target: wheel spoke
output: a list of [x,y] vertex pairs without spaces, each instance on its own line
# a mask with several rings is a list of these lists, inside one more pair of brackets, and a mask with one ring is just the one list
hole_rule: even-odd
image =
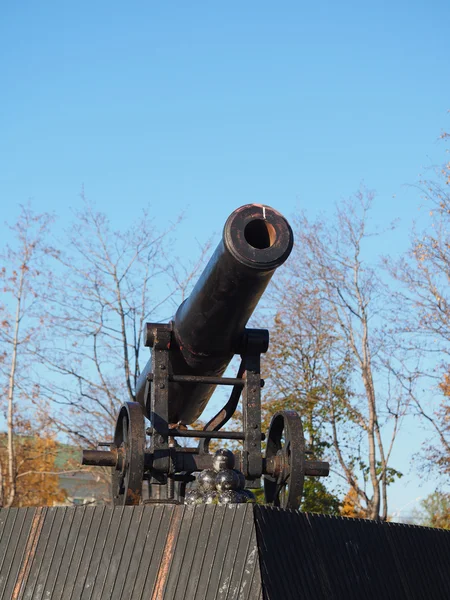
[[122,438],[124,446],[127,446],[128,444],[128,426],[129,428],[128,420],[125,416],[122,420]]

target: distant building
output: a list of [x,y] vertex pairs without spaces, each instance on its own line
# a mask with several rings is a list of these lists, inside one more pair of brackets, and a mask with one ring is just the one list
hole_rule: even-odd
[[110,493],[109,485],[98,475],[89,471],[80,470],[72,472],[62,473],[58,476],[60,488],[64,489],[67,493],[67,497],[64,505],[104,504],[109,503]]
[[58,476],[59,480],[59,487],[65,491],[67,495],[66,501],[62,505],[108,504],[110,501],[110,488],[107,477],[102,474],[101,469],[96,468],[92,471],[86,469],[76,468],[81,465],[81,452],[78,448],[65,444],[60,444],[55,462],[58,471],[61,471]]

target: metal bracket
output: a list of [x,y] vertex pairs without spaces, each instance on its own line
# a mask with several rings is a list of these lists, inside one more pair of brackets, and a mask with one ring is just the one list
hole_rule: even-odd
[[260,353],[246,356],[246,382],[243,395],[243,428],[245,433],[245,437],[243,445],[243,470],[246,480],[250,482],[261,477],[262,473],[261,438],[261,396],[260,373]]
[[152,467],[156,471],[164,473],[171,473],[171,460],[169,446],[169,439],[167,433],[169,428],[168,423],[168,418],[169,366],[169,355],[172,333],[172,328],[171,324],[157,324],[154,329],[152,343],[152,380],[150,388],[150,419],[153,430],[153,435],[151,436],[150,451],[154,457]]
[[243,471],[249,486],[262,475],[261,434],[261,386],[260,355],[268,350],[268,330],[246,329],[245,334],[245,385],[243,393],[243,427],[245,434],[243,449]]

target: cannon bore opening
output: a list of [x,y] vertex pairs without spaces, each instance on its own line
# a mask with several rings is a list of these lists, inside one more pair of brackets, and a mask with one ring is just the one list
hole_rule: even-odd
[[254,219],[247,224],[244,230],[244,236],[248,244],[257,249],[265,249],[270,247],[274,244],[276,237],[276,233],[274,227],[266,221],[262,219]]

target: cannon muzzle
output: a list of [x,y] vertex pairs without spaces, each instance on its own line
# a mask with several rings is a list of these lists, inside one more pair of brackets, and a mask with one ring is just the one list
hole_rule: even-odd
[[[171,376],[186,375],[221,377],[234,354],[241,354],[246,325],[276,269],[288,258],[293,246],[293,233],[286,219],[274,209],[264,205],[248,204],[234,211],[226,221],[222,239],[190,295],[179,307],[172,322],[172,338],[170,348],[170,372]],[[196,383],[176,383],[172,378],[169,388],[169,423],[191,424],[200,416],[216,386]],[[143,406],[146,416],[150,415],[149,400],[151,361],[149,361],[140,376],[137,384],[136,399]],[[151,329],[147,334],[146,345],[151,345]]]

